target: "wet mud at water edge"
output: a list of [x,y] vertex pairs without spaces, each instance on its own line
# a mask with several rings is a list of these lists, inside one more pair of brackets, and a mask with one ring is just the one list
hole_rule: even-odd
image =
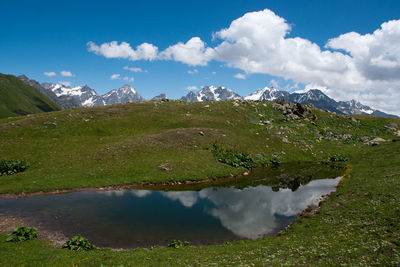
[[173,239],[188,241],[193,245],[217,244],[240,239],[253,239],[275,234],[293,222],[303,210],[312,204],[317,205],[321,197],[335,190],[344,169],[316,164],[302,164],[275,168],[262,168],[254,170],[247,176],[238,178],[218,180],[210,183],[176,186],[163,186],[159,188],[127,190],[97,191],[86,191],[55,195],[36,196],[25,198],[0,199],[0,214],[21,218],[32,226],[69,237],[78,234],[85,236],[94,244],[101,247],[124,248],[149,247],[157,245],[165,246]]

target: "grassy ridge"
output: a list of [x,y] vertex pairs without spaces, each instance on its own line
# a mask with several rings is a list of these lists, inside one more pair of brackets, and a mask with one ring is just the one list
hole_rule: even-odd
[[[283,121],[284,117],[281,113],[273,108],[271,103],[245,103],[237,106],[232,102],[189,103],[172,101],[122,104],[88,109],[76,109],[57,112],[37,114],[33,116],[0,120],[0,160],[18,159],[26,161],[31,167],[26,171],[13,176],[0,178],[0,193],[13,192],[50,191],[55,189],[117,185],[144,182],[165,182],[189,180],[198,180],[241,173],[247,169],[241,167],[235,168],[217,161],[210,149],[215,141],[225,147],[252,154],[264,153],[268,159],[279,158],[282,162],[303,161],[321,161],[334,154],[339,153],[350,156],[355,149],[365,146],[361,139],[377,137],[390,138],[393,133],[384,127],[394,120],[363,116],[358,117],[360,121],[356,122],[346,117],[315,110],[318,120],[314,124],[309,121]],[[352,138],[345,140],[331,136],[340,136],[344,134],[351,134]],[[267,120],[273,120],[270,124],[259,123]]]
[[21,81],[16,77],[12,75],[5,75],[0,73],[0,118],[11,117],[30,114],[42,112],[46,112],[60,110],[60,108],[52,101],[35,88],[26,84]]

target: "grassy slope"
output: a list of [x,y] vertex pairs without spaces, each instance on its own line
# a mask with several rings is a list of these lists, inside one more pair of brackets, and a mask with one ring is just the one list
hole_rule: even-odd
[[[400,142],[388,143],[371,148],[356,140],[363,135],[387,137],[393,137],[384,126],[395,120],[362,116],[359,124],[341,116],[318,112],[317,126],[304,122],[280,122],[281,115],[268,105],[260,103],[235,107],[231,102],[207,103],[210,107],[206,108],[204,103],[153,103],[149,102],[88,109],[81,109],[34,115],[29,118],[8,119],[0,121],[0,133],[4,142],[0,143],[0,158],[14,158],[27,160],[32,166],[27,172],[15,175],[0,177],[0,192],[15,192],[83,186],[95,186],[146,181],[157,182],[222,176],[243,171],[217,162],[209,150],[203,149],[216,140],[226,146],[251,153],[265,152],[269,158],[276,153],[284,161],[311,161],[320,160],[339,152],[349,157],[352,170],[336,192],[322,206],[319,214],[303,216],[281,236],[217,246],[176,249],[158,248],[151,250],[140,249],[127,252],[117,252],[105,249],[92,252],[72,252],[55,248],[45,241],[35,240],[18,244],[4,243],[5,236],[0,234],[0,265],[37,265],[46,264],[55,266],[84,265],[128,266],[147,265],[167,266],[176,265],[276,265],[337,265],[341,264],[388,265],[400,262],[399,236],[400,194]],[[326,137],[330,131],[337,134],[350,133],[356,138],[345,145],[341,140],[317,142],[316,128]],[[272,128],[255,124],[258,114],[275,119]],[[173,169],[168,172],[158,169],[158,165],[167,162]],[[287,136],[291,144],[281,142],[281,136]],[[49,121],[57,123],[57,127],[43,125]],[[201,130],[204,136],[197,133]]]
[[[207,103],[208,107],[203,103],[168,102],[164,103],[148,102],[85,109],[66,110],[58,112],[37,114],[30,117],[0,120],[0,159],[19,159],[27,161],[31,166],[26,172],[13,176],[0,178],[0,193],[13,192],[26,192],[42,190],[50,191],[55,189],[126,184],[138,182],[158,182],[205,179],[243,172],[244,168],[234,168],[218,162],[208,149],[215,140],[227,147],[254,154],[264,152],[269,159],[276,155],[283,161],[319,161],[337,153],[347,154],[351,156],[352,150],[365,145],[352,139],[350,144],[324,139],[317,143],[318,128],[322,135],[329,133],[352,133],[355,139],[362,135],[371,137],[380,136],[387,139],[391,133],[384,127],[391,120],[377,119],[365,116],[358,124],[345,117],[317,111],[319,119],[316,127],[307,121],[287,122],[281,121],[282,115],[271,107],[271,103],[257,103],[235,107],[232,102],[221,102]],[[272,126],[257,124],[259,115],[274,119]],[[165,171],[159,168],[160,164],[168,164],[173,170]],[[281,141],[285,135],[291,144]],[[200,131],[204,132],[204,136],[200,135]]]
[[36,89],[34,87],[27,85],[21,81],[16,77],[12,75],[5,75],[0,73],[0,118],[10,117],[29,114],[59,110],[61,109],[57,105]]

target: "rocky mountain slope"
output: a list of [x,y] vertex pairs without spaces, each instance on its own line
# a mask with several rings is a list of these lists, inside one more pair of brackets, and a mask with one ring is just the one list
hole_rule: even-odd
[[310,103],[319,109],[326,110],[340,114],[344,114],[348,115],[353,114],[358,114],[373,115],[381,117],[389,117],[396,118],[397,116],[385,113],[362,104],[356,100],[344,101],[340,101],[338,102],[324,94],[323,92],[317,89],[312,89],[305,92],[296,92],[290,93],[286,91],[280,91],[274,88],[267,87],[257,91],[249,95],[244,98],[245,100],[262,101],[274,101],[280,98],[296,103],[305,104]]
[[196,93],[192,91],[190,92],[185,96],[180,99],[186,102],[192,102],[213,101],[220,101],[236,99],[242,99],[239,95],[235,93],[231,90],[225,87],[221,86],[217,87],[213,86],[204,86],[201,90]]

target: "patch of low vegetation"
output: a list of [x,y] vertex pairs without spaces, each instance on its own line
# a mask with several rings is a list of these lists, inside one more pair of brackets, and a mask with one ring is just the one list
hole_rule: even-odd
[[345,162],[349,161],[349,158],[343,155],[339,154],[336,154],[330,157],[330,159],[331,162]]
[[177,249],[185,246],[189,246],[191,244],[187,241],[177,240],[172,240],[168,245],[169,248],[175,248]]
[[248,153],[239,151],[229,148],[225,148],[220,144],[214,143],[211,150],[214,155],[218,161],[229,165],[235,167],[243,167],[248,169],[256,167],[266,163],[266,158],[264,153],[260,153],[254,156]]
[[25,161],[19,160],[3,160],[1,161],[0,162],[0,176],[5,175],[10,175],[25,171],[29,166]]
[[37,238],[38,234],[36,229],[34,227],[30,227],[20,226],[16,228],[15,228],[9,237],[7,237],[6,241],[9,242],[16,242],[29,240]]
[[98,248],[95,245],[91,244],[87,238],[83,237],[80,235],[76,235],[72,237],[72,238],[65,242],[62,248],[66,248],[66,249],[78,251],[81,250],[93,250]]

